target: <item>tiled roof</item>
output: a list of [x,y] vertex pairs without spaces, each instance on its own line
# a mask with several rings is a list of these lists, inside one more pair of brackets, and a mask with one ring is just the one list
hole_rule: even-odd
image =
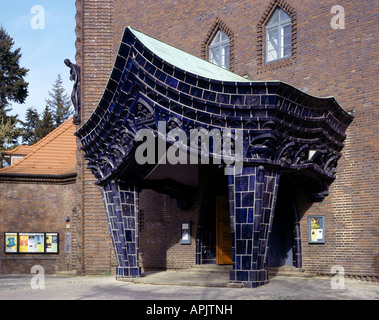
[[[26,152],[32,150],[24,159],[9,167],[0,169],[0,176],[4,175],[47,176],[59,176],[72,174],[76,173],[76,151],[77,147],[76,143],[76,139],[74,135],[76,128],[73,122],[73,118],[71,118],[65,122],[37,143],[29,148],[25,148]],[[17,147],[12,151],[6,153],[21,154],[22,148]]]
[[38,144],[38,141],[36,144],[31,146],[25,145],[21,145],[11,150],[7,150],[2,152],[3,155],[17,155],[26,156],[33,152]]

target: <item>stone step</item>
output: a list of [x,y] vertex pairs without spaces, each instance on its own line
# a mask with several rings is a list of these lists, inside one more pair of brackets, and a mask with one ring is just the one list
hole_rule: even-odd
[[[314,275],[305,271],[305,270],[293,267],[294,266],[282,266],[278,267],[266,267],[265,269],[267,270],[270,277],[277,276],[282,276],[303,277],[313,277]],[[193,273],[200,273],[204,274],[221,273],[229,274],[229,271],[232,271],[232,265],[225,265],[207,264],[205,265],[196,265],[189,269],[188,268],[188,272]]]
[[313,277],[313,274],[309,273],[304,270],[300,268],[296,268],[292,266],[282,266],[278,267],[266,267],[265,269],[267,270],[270,277],[276,276],[303,277]]
[[194,273],[229,273],[229,271],[232,271],[232,265],[222,265],[210,264],[206,264],[204,265],[196,265],[189,269],[189,272]]

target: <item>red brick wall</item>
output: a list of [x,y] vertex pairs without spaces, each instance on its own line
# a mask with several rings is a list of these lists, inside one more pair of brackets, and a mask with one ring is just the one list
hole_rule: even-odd
[[[190,210],[179,210],[176,200],[167,195],[163,195],[151,190],[143,190],[140,194],[140,209],[143,210],[144,218],[144,226],[143,231],[139,233],[140,239],[140,262],[141,266],[144,270],[155,269],[175,269],[188,268],[196,264],[196,228],[199,217],[199,207],[196,203]],[[184,245],[180,244],[181,230],[181,222],[192,221],[192,231],[191,235],[192,239],[191,245]]]
[[[76,219],[76,196],[77,192],[75,183],[65,184],[67,185],[37,183],[39,184],[21,183],[14,183],[0,182],[0,274],[15,273],[20,273],[29,274],[33,265],[40,265],[44,267],[46,273],[54,273],[58,271],[67,271],[80,270],[81,266],[80,255],[77,244],[78,237],[77,233],[80,226]],[[4,250],[5,232],[18,232],[22,233],[39,232],[59,232],[59,255],[43,254],[32,255],[28,254],[5,254]],[[65,237],[66,233],[71,233],[71,253],[66,253],[65,246]],[[70,229],[66,228],[66,217],[70,217]]]
[[[330,191],[330,195],[323,203],[314,205],[303,212],[301,229],[303,240],[303,265],[306,270],[328,273],[333,265],[343,265],[347,274],[370,275],[378,274],[378,261],[374,261],[378,251],[377,227],[379,202],[377,197],[379,148],[377,148],[379,123],[377,110],[378,100],[374,94],[377,69],[375,62],[378,52],[378,44],[375,35],[377,4],[371,1],[358,0],[354,1],[341,0],[337,2],[345,8],[345,30],[332,30],[330,23],[333,16],[330,12],[335,0],[306,1],[297,0],[279,1],[283,5],[289,5],[296,19],[295,23],[296,53],[289,63],[280,63],[265,67],[259,59],[264,41],[264,31],[259,34],[259,22],[268,15],[275,1],[229,0],[218,2],[202,0],[184,1],[160,1],[78,0],[82,7],[79,49],[83,73],[83,95],[85,120],[89,116],[101,97],[125,27],[130,26],[195,55],[202,57],[202,47],[216,19],[220,19],[233,33],[234,61],[233,70],[240,75],[248,74],[251,80],[282,80],[310,94],[318,96],[334,96],[346,111],[355,111],[356,119],[347,131],[348,136],[342,158],[339,163],[337,178]],[[85,235],[85,248],[91,252],[100,248],[95,245],[98,232],[106,232],[104,212],[90,173],[86,170],[83,176]],[[326,214],[326,245],[307,245],[307,217],[311,214]],[[106,258],[103,248],[95,257],[86,260],[88,270],[98,270]],[[99,228],[94,234],[93,227]]]
[[[113,0],[90,1],[86,0],[77,0],[76,4],[78,13],[76,17],[77,23],[76,33],[77,37],[76,45],[77,49],[76,62],[82,67],[82,124],[88,119],[97,105],[103,93],[113,66],[113,62],[112,7]],[[111,267],[114,263],[113,258],[113,250],[104,208],[99,189],[95,184],[96,180],[90,170],[86,170],[87,163],[83,158],[83,153],[78,150],[78,177],[80,192],[80,210],[83,223],[83,239],[82,243],[83,253],[83,274],[97,274],[111,271]]]

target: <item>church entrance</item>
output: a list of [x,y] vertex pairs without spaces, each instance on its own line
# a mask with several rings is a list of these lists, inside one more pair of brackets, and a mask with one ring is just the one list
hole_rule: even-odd
[[[304,180],[311,202],[322,201],[328,193],[328,187],[335,178],[336,168],[346,136],[345,132],[353,118],[343,110],[334,98],[320,99],[307,95],[287,84],[278,81],[252,82],[231,73],[216,69],[202,60],[171,47],[133,29],[127,27],[108,85],[100,102],[93,114],[75,134],[80,139],[88,166],[94,175],[101,190],[118,266],[116,279],[141,277],[139,249],[139,193],[147,180],[159,187],[159,192],[174,195],[181,210],[189,210],[196,196],[202,196],[196,238],[196,264],[230,263],[231,251],[235,262],[229,276],[232,283],[242,283],[247,289],[268,283],[268,274],[264,267],[267,258],[269,265],[294,264],[301,265],[299,218],[292,198],[281,192],[276,211],[275,206],[279,189],[286,192],[286,186],[294,187],[294,178]],[[213,167],[201,162],[198,185],[190,167],[178,171],[171,167],[157,167],[170,164],[189,165],[187,157],[213,158]],[[180,150],[185,152],[173,162],[157,161],[165,158],[166,151],[174,153]],[[228,244],[228,216],[233,218],[231,250]],[[158,137],[166,136],[169,131],[174,135],[164,143],[155,143]],[[217,200],[219,195],[230,195],[231,213],[225,200]],[[294,177],[290,184],[282,184],[283,175]],[[271,216],[275,214],[273,233],[270,238]],[[162,185],[161,180],[173,179],[175,184]],[[182,216],[177,216],[177,225],[183,221]],[[171,60],[178,55],[184,59]],[[190,62],[182,64],[179,60]]]
[[271,232],[269,240],[266,266],[271,267],[290,266],[301,267],[301,259],[299,255],[300,237],[299,220],[295,204],[292,193],[290,192],[291,184],[285,177],[282,177],[277,200]]

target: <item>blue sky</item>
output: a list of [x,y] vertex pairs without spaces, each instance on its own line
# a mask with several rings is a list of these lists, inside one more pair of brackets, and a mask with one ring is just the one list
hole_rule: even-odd
[[[22,57],[20,61],[21,66],[30,70],[25,80],[29,83],[29,95],[24,104],[11,103],[12,110],[11,114],[18,114],[20,120],[24,120],[25,112],[28,107],[35,107],[41,113],[44,109],[46,105],[45,101],[48,97],[48,92],[52,90],[52,86],[56,79],[58,74],[61,74],[66,92],[71,95],[73,83],[69,79],[69,68],[65,66],[64,59],[68,58],[75,63],[75,16],[76,12],[75,5],[75,0],[0,0],[0,23],[15,42],[13,49],[21,48]],[[43,12],[44,14],[44,26],[43,23]],[[36,9],[32,12],[33,6]]]

